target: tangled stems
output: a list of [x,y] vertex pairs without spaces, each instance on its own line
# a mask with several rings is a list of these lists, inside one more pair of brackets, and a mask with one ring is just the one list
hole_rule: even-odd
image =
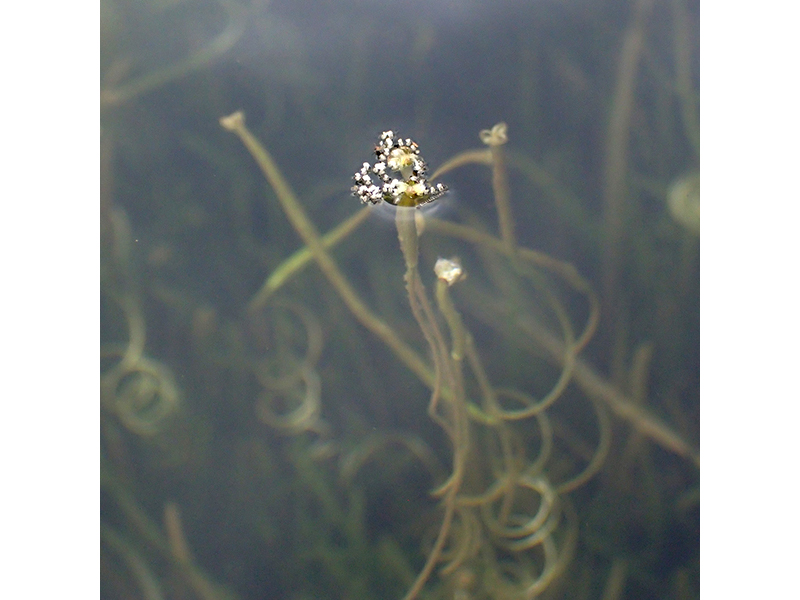
[[[271,296],[290,278],[315,258],[308,246],[304,246],[294,253],[287,259],[271,274],[248,304],[248,312],[255,312],[263,308]],[[348,236],[364,222],[371,212],[371,206],[366,206],[340,224],[321,238],[322,246],[326,249],[330,249]]]
[[[432,367],[365,305],[330,255],[330,248],[346,237],[367,217],[368,206],[324,236],[319,235],[269,154],[245,127],[241,112],[221,119],[223,127],[236,133],[261,168],[289,220],[306,246],[281,264],[251,301],[250,310],[262,308],[272,293],[313,258],[358,321],[382,340],[431,390],[428,408],[429,417],[444,430],[452,446],[452,469],[448,478],[433,492],[444,514],[421,571],[415,576],[403,600],[416,600],[437,569],[465,594],[471,594],[468,575],[476,565],[480,569],[483,591],[531,598],[543,591],[564,568],[574,550],[575,526],[562,495],[584,484],[604,464],[610,445],[610,424],[605,405],[609,399],[591,394],[597,417],[600,435],[596,449],[581,473],[559,484],[548,481],[545,468],[554,451],[553,432],[545,411],[562,395],[572,376],[585,375],[577,358],[597,327],[600,306],[590,284],[569,264],[517,245],[514,239],[503,155],[496,151],[505,131],[484,131],[488,150],[466,152],[445,164],[437,173],[473,162],[492,166],[500,229],[500,239],[465,226],[429,219],[430,229],[506,256],[517,274],[531,281],[560,327],[558,336],[532,318],[535,331],[516,314],[517,328],[544,350],[561,368],[558,380],[540,400],[521,392],[493,387],[482,365],[475,344],[449,296],[449,285],[461,277],[452,261],[437,262],[436,298],[439,312],[448,326],[450,343],[445,339],[420,276],[417,207],[430,203],[447,190],[442,184],[431,185],[426,178],[426,165],[413,141],[396,137],[392,131],[385,131],[376,147],[376,164],[364,163],[354,177],[353,193],[365,204],[387,203],[394,206],[398,238],[406,269],[404,281],[411,310],[429,349]],[[588,301],[588,318],[582,330],[574,331],[569,317],[541,270],[549,271]],[[316,419],[318,404],[304,403],[279,424],[291,432],[309,417]],[[463,363],[465,359],[482,400],[479,404],[467,400]],[[472,427],[486,426],[477,440],[489,442],[488,453],[470,453]],[[356,454],[351,471],[374,454],[375,445],[367,440]],[[530,435],[539,436],[538,457],[529,460],[527,440]],[[561,535],[564,514],[568,520],[566,537]],[[529,551],[539,555],[542,560],[530,560]],[[317,389],[306,382],[307,391]]]
[[355,291],[327,251],[317,230],[308,217],[269,153],[245,126],[244,114],[240,111],[220,119],[220,124],[226,129],[236,134],[256,161],[273,189],[289,221],[308,248],[325,276],[334,287],[357,320],[380,339],[425,383],[430,386],[434,386],[434,379],[424,362],[411,347],[401,340],[393,330],[382,320],[371,312]]
[[[367,308],[328,253],[316,229],[307,216],[269,154],[245,126],[243,113],[237,112],[220,120],[221,125],[237,135],[257,162],[275,192],[288,219],[307,246],[320,268],[358,321],[385,342],[405,364],[433,389],[428,413],[445,429],[452,441],[454,450],[454,470],[446,483],[437,490],[437,494],[443,495],[445,514],[435,543],[424,566],[404,598],[410,600],[416,598],[430,577],[441,555],[448,538],[456,507],[456,499],[463,477],[468,444],[467,438],[468,420],[462,386],[453,386],[454,377],[447,353],[446,345],[437,325],[418,272],[418,237],[412,208],[400,205],[397,210],[398,235],[407,266],[406,281],[410,305],[435,358],[433,376],[418,355],[397,336],[394,331]],[[448,389],[450,421],[438,414],[438,404],[443,390],[442,379],[450,383]]]
[[101,456],[100,481],[101,489],[109,494],[128,524],[136,543],[128,543],[124,537],[109,527],[101,524],[101,542],[107,543],[115,552],[120,553],[142,589],[143,595],[148,600],[159,600],[161,597],[157,579],[148,566],[153,561],[147,561],[135,551],[134,547],[142,548],[154,553],[165,561],[183,581],[186,587],[193,589],[197,597],[203,600],[239,600],[236,594],[214,582],[194,561],[183,533],[177,505],[166,503],[164,516],[165,534],[137,501],[125,481],[115,470],[114,465]]
[[[613,385],[605,380],[588,363],[577,358],[574,370],[574,380],[589,396],[606,404],[617,417],[626,421],[639,432],[665,449],[689,460],[699,467],[699,454],[690,444],[669,427],[622,393]],[[572,265],[531,249],[518,247],[518,255],[523,261],[545,269],[559,276],[575,290],[585,296],[590,305],[590,314],[584,329],[575,341],[573,347],[576,354],[587,344],[597,330],[600,318],[600,305],[597,295],[589,284]],[[464,240],[508,255],[507,246],[495,237],[465,226],[436,219],[427,219],[426,230]],[[527,322],[518,324],[525,332],[546,350],[548,355],[554,362],[561,364],[566,356],[563,342],[537,324]],[[433,174],[434,179],[452,170],[470,164],[492,165],[492,156],[489,150],[466,150],[441,165]],[[547,187],[553,188],[554,184],[550,182]],[[550,190],[557,195],[559,190]]]
[[[436,540],[424,566],[403,600],[412,600],[418,596],[440,558],[448,538],[456,508],[456,499],[463,480],[466,457],[469,448],[468,431],[468,418],[460,362],[451,360],[446,344],[437,324],[418,271],[418,237],[413,208],[398,206],[396,214],[396,224],[401,248],[406,264],[405,280],[412,312],[430,348],[433,357],[435,372],[435,383],[429,405],[428,413],[449,434],[453,447],[453,472],[449,479],[433,494],[443,496],[445,514]],[[452,392],[443,417],[439,412],[439,402],[443,378]]]

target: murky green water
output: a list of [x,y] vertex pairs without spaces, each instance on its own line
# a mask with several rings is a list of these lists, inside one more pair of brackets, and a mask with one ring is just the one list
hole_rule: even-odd
[[[103,598],[303,599],[440,598],[693,598],[699,595],[699,297],[698,6],[681,0],[483,2],[272,2],[224,0],[102,0],[101,584]],[[352,193],[353,175],[368,161],[370,181],[380,185],[375,147],[386,130],[414,140],[427,164],[426,183],[447,185],[448,192],[419,210],[425,229],[406,228],[402,254],[393,208],[385,201],[366,209]],[[280,173],[264,177],[265,159],[219,120],[239,110]],[[448,288],[433,272],[437,259],[457,257],[466,275]],[[418,172],[397,169],[395,193],[413,197]],[[501,121],[507,125],[507,144],[489,132]],[[408,267],[411,242],[418,244],[418,269]]]

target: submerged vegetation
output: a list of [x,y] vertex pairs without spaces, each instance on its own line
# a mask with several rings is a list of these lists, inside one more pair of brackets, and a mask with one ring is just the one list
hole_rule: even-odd
[[[312,66],[315,47],[296,42],[289,8],[247,2],[190,0],[137,3],[104,1],[101,286],[101,576],[103,598],[288,598],[374,599],[689,598],[699,597],[698,295],[699,174],[697,152],[696,16],[684,1],[634,0],[560,14],[572,27],[595,27],[597,55],[562,38],[537,45],[522,25],[543,15],[520,14],[520,31],[507,37],[518,58],[492,73],[469,72],[473,91],[498,78],[516,92],[483,99],[506,123],[476,122],[424,85],[436,60],[435,26],[412,15],[400,31],[411,32],[400,64],[416,69],[399,91],[387,83],[365,85],[372,55],[359,35],[371,31],[381,15],[355,11],[341,28],[357,33],[324,42],[340,61],[329,76]],[[171,42],[160,56],[141,52],[142,25],[160,19]],[[375,109],[376,100],[409,91],[411,113],[393,103]],[[255,58],[284,61],[282,70],[254,70]],[[387,33],[380,57],[392,64],[394,38]],[[401,120],[420,143],[388,130]],[[562,126],[547,119],[564,111]]]

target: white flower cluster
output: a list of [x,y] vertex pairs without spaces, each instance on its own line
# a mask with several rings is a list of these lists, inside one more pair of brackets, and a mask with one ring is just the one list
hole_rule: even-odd
[[[427,165],[419,153],[418,145],[411,139],[395,138],[393,131],[386,131],[381,134],[380,143],[375,147],[376,161],[374,166],[367,162],[363,163],[362,167],[354,176],[354,185],[351,192],[363,202],[377,204],[382,201],[398,206],[420,207],[437,199],[448,190],[444,184],[428,185],[426,178]],[[388,172],[400,173],[400,178],[393,178]],[[374,183],[371,175],[376,175],[380,182]]]

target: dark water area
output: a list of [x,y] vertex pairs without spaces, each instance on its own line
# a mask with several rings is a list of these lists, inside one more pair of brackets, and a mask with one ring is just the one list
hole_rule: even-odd
[[[411,1],[103,0],[101,7],[101,587],[102,598],[303,599],[696,598],[699,593],[699,6],[688,0]],[[367,161],[369,183],[392,183],[365,206],[353,195],[354,175]],[[456,259],[465,274],[448,281],[440,259]],[[374,151],[385,131],[396,132],[382,158]],[[447,186],[441,198],[414,185]],[[396,203],[424,204],[418,209],[396,209]]]

